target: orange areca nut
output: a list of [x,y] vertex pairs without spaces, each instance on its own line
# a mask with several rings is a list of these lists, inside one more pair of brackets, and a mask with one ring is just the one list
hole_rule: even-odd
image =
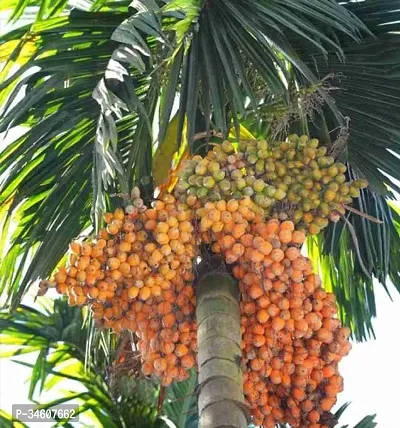
[[[214,147],[204,158],[196,156],[189,160],[179,177],[173,194],[165,193],[149,207],[145,206],[137,187],[132,190],[132,205],[104,214],[106,226],[95,238],[70,243],[69,265],[55,272],[53,281],[58,292],[68,295],[70,305],[90,305],[96,322],[118,334],[124,329],[131,329],[137,336],[144,375],[157,375],[163,385],[186,379],[191,368],[196,366],[196,332],[194,287],[195,273],[193,266],[198,256],[200,243],[206,243],[231,266],[233,275],[239,281],[245,397],[257,424],[272,428],[277,422],[312,428],[322,425],[320,421],[324,412],[329,412],[336,401],[336,396],[343,388],[343,381],[338,372],[338,363],[351,349],[348,329],[340,326],[334,296],[322,290],[320,277],[312,272],[311,262],[299,252],[307,234],[317,233],[344,211],[341,203],[349,203],[347,194],[363,183],[341,185],[345,179],[345,167],[326,156],[324,148],[317,150],[318,140],[292,136],[285,142],[252,141],[238,144],[238,150],[228,141]],[[336,176],[339,183],[329,184]],[[284,207],[291,207],[286,213]]]

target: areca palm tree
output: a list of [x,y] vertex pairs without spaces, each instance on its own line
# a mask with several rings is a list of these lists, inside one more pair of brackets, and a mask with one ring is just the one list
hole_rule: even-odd
[[[392,201],[399,190],[398,181],[400,90],[398,74],[399,61],[395,53],[399,45],[400,8],[396,1],[337,2],[333,0],[298,1],[197,0],[110,2],[99,0],[74,8],[72,2],[8,1],[3,7],[13,11],[11,19],[19,19],[29,6],[38,8],[34,22],[0,37],[3,68],[0,75],[1,131],[4,135],[20,128],[22,134],[5,146],[0,158],[2,181],[0,218],[3,224],[0,272],[0,287],[10,310],[16,309],[23,295],[40,278],[48,277],[63,257],[70,241],[78,235],[100,229],[104,210],[119,204],[115,194],[128,192],[137,183],[149,199],[155,186],[168,182],[168,172],[185,152],[203,153],[209,142],[230,136],[250,135],[260,138],[280,138],[290,132],[308,133],[319,138],[336,158],[346,162],[351,177],[364,177],[370,182],[352,210],[308,243],[309,253],[322,270],[325,285],[337,295],[342,321],[351,327],[355,339],[364,340],[373,334],[371,320],[375,315],[374,284],[386,285],[389,280],[399,289],[399,215]],[[212,370],[206,376],[200,360],[199,413],[208,412],[217,419],[225,403],[234,406],[230,414],[238,417],[221,425],[244,426],[241,386],[235,390],[225,386],[237,385],[238,352],[232,343],[230,378]],[[221,317],[222,307],[228,320],[218,332],[222,338],[228,329],[235,332],[233,343],[240,339],[236,286],[226,275],[223,280],[215,273],[198,281],[198,317]],[[213,331],[207,328],[199,339],[199,360],[211,357],[210,348],[202,344]],[[225,396],[214,388],[202,388],[213,379],[221,383]],[[222,299],[217,314],[212,315],[209,302]]]

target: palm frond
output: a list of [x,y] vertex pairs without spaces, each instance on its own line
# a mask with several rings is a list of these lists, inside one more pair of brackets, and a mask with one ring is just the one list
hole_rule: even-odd
[[[69,307],[66,301],[62,299],[54,300],[54,305],[51,310],[47,309],[40,310],[24,305],[20,305],[17,310],[11,313],[6,309],[0,310],[0,333],[3,337],[5,347],[0,356],[3,357],[9,357],[34,352],[40,352],[45,349],[49,352],[57,347],[60,341],[67,343],[70,348],[71,355],[77,358],[81,358],[84,353],[87,331],[82,329],[83,318],[81,309],[76,307]],[[18,349],[12,348],[17,345]]]
[[[187,117],[187,137],[190,145],[194,136],[199,106],[203,114],[206,132],[210,126],[226,135],[232,121],[238,131],[239,121],[246,116],[246,102],[250,103],[253,111],[257,110],[262,99],[256,96],[256,90],[261,86],[267,87],[274,95],[284,95],[288,92],[284,82],[288,80],[288,62],[307,80],[314,83],[318,80],[301,58],[289,40],[291,36],[302,40],[306,46],[311,46],[326,56],[331,48],[343,59],[342,47],[337,43],[337,33],[355,41],[361,41],[362,34],[368,34],[367,29],[357,17],[343,7],[332,1],[313,2],[305,1],[268,1],[252,2],[238,0],[236,1],[202,2],[195,1],[179,2],[172,2],[165,7],[166,13],[175,13],[170,28],[175,29],[178,43],[174,55],[168,63],[168,71],[171,77],[164,93],[165,102],[161,109],[160,118],[161,125],[159,139],[164,139],[165,125],[169,120],[171,111],[171,104],[179,92],[179,113],[181,120],[177,135],[180,142],[183,125],[183,117]],[[246,72],[249,68],[260,77],[257,89],[253,86]],[[185,36],[183,29],[187,31]]]
[[[320,79],[331,76],[331,83],[335,88],[333,95],[337,107],[341,114],[349,120],[349,135],[347,143],[333,148],[340,153],[347,152],[349,162],[356,173],[367,178],[372,188],[381,195],[390,196],[390,189],[400,190],[395,180],[399,180],[398,158],[400,154],[400,127],[397,119],[400,113],[400,77],[398,71],[400,67],[400,58],[394,53],[400,48],[400,11],[395,1],[385,1],[367,0],[363,2],[348,2],[344,5],[361,19],[370,29],[374,36],[365,38],[360,44],[349,43],[344,40],[342,44],[346,61],[341,61],[332,50],[327,58],[315,53],[305,60]],[[335,131],[339,125],[331,114],[325,111],[325,120],[329,129],[333,131],[331,136],[333,142],[338,135]]]
[[[377,415],[369,415],[365,417],[352,428],[375,428],[378,424],[374,421],[376,416]],[[343,414],[347,409],[349,407],[350,403],[346,403],[343,405],[337,410],[333,416],[335,420],[340,421],[340,419]],[[349,428],[349,425],[341,425],[341,428]]]
[[4,0],[0,6],[0,11],[5,11],[9,12],[9,20],[12,22],[16,22],[23,17],[28,17],[32,19],[32,21],[39,21],[56,17],[70,12],[72,8],[76,8],[88,11],[93,10],[97,11],[103,7],[107,7],[108,3],[112,3],[113,10],[119,5],[123,8],[126,8],[130,3],[126,1],[112,1],[110,2],[106,0],[87,0],[83,2],[77,2],[69,0]]
[[[354,202],[354,207],[360,211],[361,215],[349,212],[343,220],[328,227],[325,232],[318,237],[309,239],[308,244],[309,254],[322,273],[324,286],[335,293],[340,309],[340,316],[344,323],[350,327],[356,340],[366,340],[370,335],[374,335],[371,319],[376,316],[376,309],[374,293],[374,287],[379,281],[388,292],[388,281],[392,281],[396,288],[400,291],[399,272],[399,251],[400,245],[399,222],[400,218],[397,212],[389,206],[385,198],[376,195],[370,190],[363,190],[359,199]],[[375,223],[364,217],[363,212],[383,222]]]
[[[112,34],[112,40],[119,43],[108,63],[104,78],[100,81],[95,90],[93,96],[101,107],[101,112],[97,127],[96,138],[97,151],[101,156],[99,170],[108,163],[109,170],[116,171],[121,189],[124,193],[128,192],[134,180],[151,182],[152,134],[152,125],[159,94],[159,84],[155,68],[159,64],[153,62],[154,50],[159,48],[155,41],[161,45],[161,49],[169,44],[162,30],[160,18],[157,14],[160,10],[155,2],[136,2],[137,11],[118,26]],[[117,149],[116,117],[123,117],[123,110],[127,110],[133,115],[137,115],[139,122],[136,128],[131,146],[128,152],[125,164],[121,148]],[[150,73],[154,73],[150,80]]]
[[198,416],[196,392],[197,380],[197,375],[194,369],[191,369],[190,378],[183,382],[172,384],[167,390],[163,406],[163,410],[174,423],[177,428],[196,428],[198,425]]
[[15,420],[11,415],[4,411],[0,409],[0,418],[1,426],[5,428],[27,428],[29,427],[25,424],[21,422]]
[[[354,207],[362,214],[346,213],[346,219],[334,225],[330,225],[318,242],[318,246],[325,270],[325,281],[337,294],[344,321],[353,328],[354,336],[359,340],[364,340],[373,333],[371,320],[376,314],[373,288],[374,282],[381,282],[387,291],[387,281],[391,280],[399,291],[399,240],[398,215],[388,204],[388,200],[394,197],[393,190],[398,192],[400,144],[400,129],[397,118],[400,113],[399,75],[396,71],[400,65],[398,56],[393,54],[400,46],[400,11],[395,2],[368,0],[362,2],[348,2],[343,4],[364,22],[375,36],[366,38],[359,44],[354,44],[340,38],[345,56],[344,63],[332,51],[326,59],[319,53],[302,50],[305,60],[320,79],[331,77],[324,82],[334,87],[331,94],[339,111],[347,124],[343,127],[328,107],[320,111],[308,125],[310,134],[319,137],[329,148],[333,156],[347,162],[351,178],[367,178],[370,188],[361,192],[361,196],[354,201]],[[381,224],[369,221],[364,215],[368,215],[379,220]]]
[[[90,13],[74,11],[67,17],[55,18],[16,30],[2,37],[1,42],[18,40],[18,45],[10,56],[10,62],[26,43],[35,43],[35,51],[31,58],[0,84],[0,91],[7,93],[2,107],[0,131],[6,133],[18,127],[28,127],[25,133],[2,150],[0,173],[2,178],[1,193],[2,242],[7,244],[2,249],[1,276],[0,291],[7,290],[8,300],[14,307],[26,290],[37,278],[48,276],[63,256],[70,241],[88,227],[92,206],[104,205],[103,185],[96,175],[92,178],[96,125],[101,110],[92,98],[92,91],[102,77],[117,44],[110,40],[114,29],[128,16],[125,11]],[[116,123],[122,148],[128,144],[133,135],[137,115],[127,115]],[[9,227],[16,222],[17,228]]]
[[[113,428],[122,428],[133,424],[133,426],[163,426],[164,421],[169,421],[166,412],[162,413],[164,419],[160,418],[156,408],[158,389],[154,382],[143,378],[139,379],[126,373],[118,379],[118,388],[110,388],[109,368],[116,356],[110,348],[111,355],[106,365],[98,360],[85,361],[85,347],[87,338],[90,333],[87,324],[83,324],[82,308],[69,307],[66,301],[60,299],[55,301],[54,311],[50,309],[38,310],[28,306],[20,305],[13,315],[6,310],[0,311],[0,335],[4,350],[0,357],[11,358],[17,363],[31,368],[32,372],[30,382],[29,398],[38,405],[38,409],[47,409],[59,404],[80,403],[77,413],[92,419],[94,423]],[[36,352],[36,363],[31,363],[19,360],[18,356]],[[51,392],[53,398],[50,402],[43,402],[41,394]],[[53,426],[71,426],[64,420],[60,420]]]
[[[155,46],[155,40],[164,40],[156,14],[157,6],[154,2],[136,3],[139,8],[131,17],[119,2],[114,9],[97,13],[72,11],[69,16],[36,22],[33,26],[14,31],[4,37],[5,42],[18,42],[4,68],[4,81],[0,86],[4,101],[0,132],[20,126],[32,127],[4,150],[1,174],[5,177],[2,189],[4,227],[3,242],[11,242],[11,247],[5,250],[4,261],[0,268],[5,274],[0,289],[7,290],[8,302],[15,306],[25,291],[37,278],[48,276],[64,254],[69,241],[90,225],[88,216],[91,212],[95,228],[99,227],[106,204],[105,190],[114,194],[118,184],[121,191],[127,192],[134,179],[144,181],[151,187],[152,124],[149,118],[154,115],[159,93],[156,78],[149,81],[148,75],[152,69],[151,49]],[[14,73],[7,77],[9,65],[18,59],[26,43],[35,44],[34,54]],[[8,225],[24,217],[16,231],[9,232]],[[25,89],[25,97],[21,99],[20,92]]]

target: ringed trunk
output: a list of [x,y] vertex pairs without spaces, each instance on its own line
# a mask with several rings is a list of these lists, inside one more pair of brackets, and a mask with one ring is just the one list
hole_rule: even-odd
[[241,342],[239,296],[239,291],[236,281],[228,273],[209,273],[202,277],[196,287],[197,304],[196,313],[198,328],[199,395],[198,399],[199,415],[199,428],[247,428],[247,414],[244,402],[243,387],[243,379],[241,367]]

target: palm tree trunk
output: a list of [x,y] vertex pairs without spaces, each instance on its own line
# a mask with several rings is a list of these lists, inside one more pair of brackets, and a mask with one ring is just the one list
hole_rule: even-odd
[[243,393],[243,380],[241,366],[241,333],[240,329],[239,292],[237,284],[230,274],[222,273],[210,273],[201,278],[196,288],[197,302],[196,314],[198,325],[198,355],[199,377],[199,396],[198,400],[199,414],[199,428],[247,428],[247,418]]

